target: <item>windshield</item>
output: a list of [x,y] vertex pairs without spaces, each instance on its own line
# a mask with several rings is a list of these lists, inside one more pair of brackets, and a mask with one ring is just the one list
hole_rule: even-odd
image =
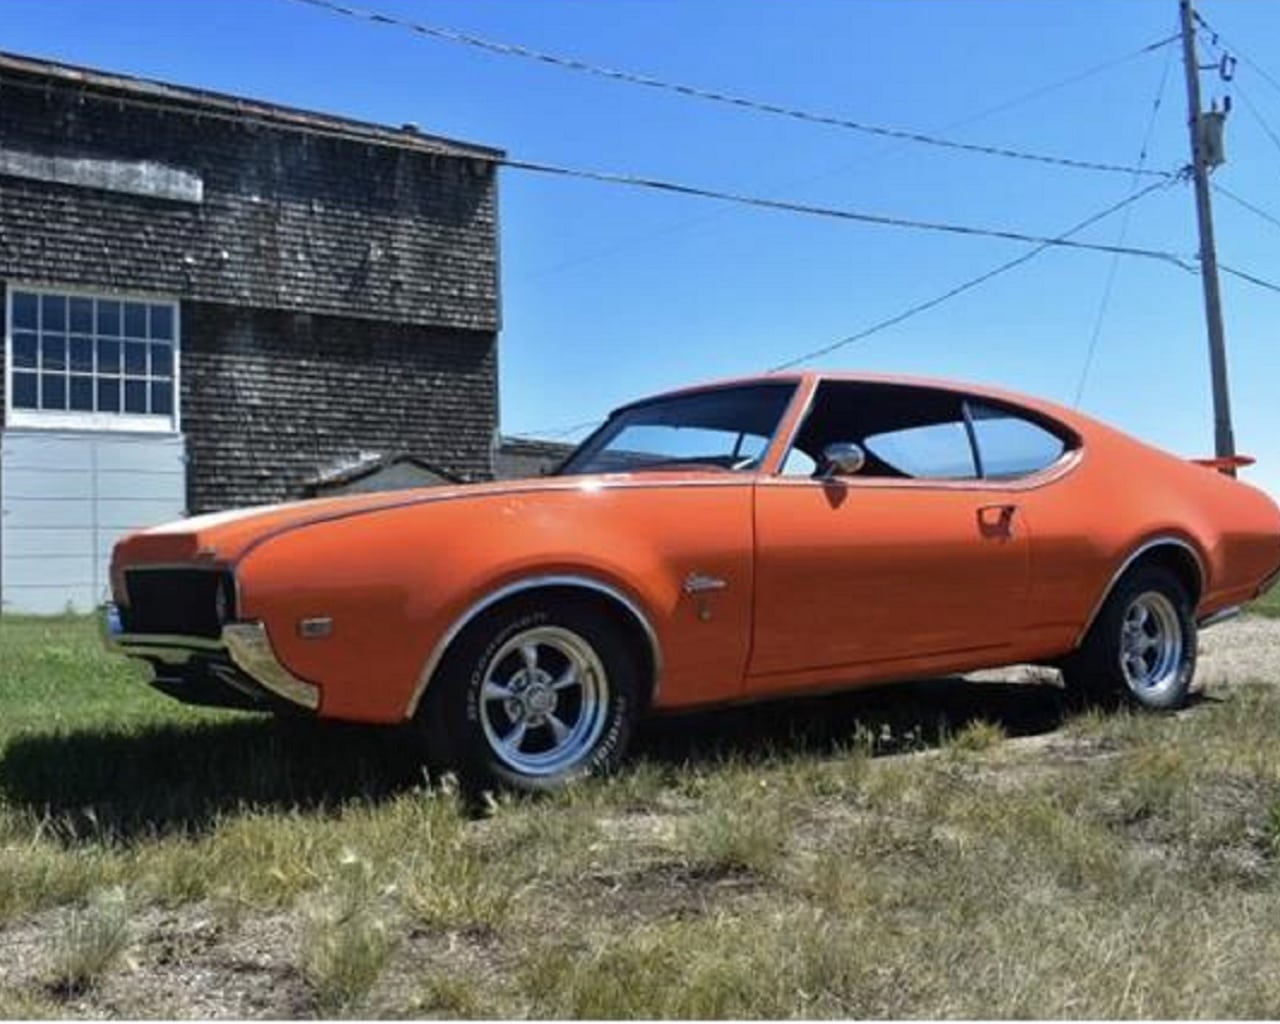
[[625,408],[613,416],[567,460],[559,472],[563,475],[683,468],[716,468],[728,471],[754,470],[764,455],[794,391],[794,382],[780,382],[721,388],[654,400]]

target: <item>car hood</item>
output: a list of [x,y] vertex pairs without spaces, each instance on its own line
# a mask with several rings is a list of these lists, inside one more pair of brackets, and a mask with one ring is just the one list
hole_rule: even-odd
[[[252,507],[198,516],[135,532],[118,543],[113,556],[113,565],[210,563],[220,565],[233,564],[255,546],[277,535],[313,524],[407,506],[478,500],[499,500],[508,496],[557,491],[592,491],[615,486],[661,486],[707,475],[693,472],[655,472],[651,473],[546,478],[411,489]],[[725,475],[716,473],[715,478],[723,483]]]

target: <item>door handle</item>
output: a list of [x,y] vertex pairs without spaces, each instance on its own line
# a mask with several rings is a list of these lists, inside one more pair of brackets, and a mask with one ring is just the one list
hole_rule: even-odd
[[1013,521],[1018,509],[1018,505],[1010,504],[992,504],[978,507],[977,516],[981,532],[986,536],[996,535],[1001,536],[1010,536],[1012,532]]
[[691,572],[685,579],[682,585],[683,592],[689,595],[725,589],[728,585],[725,580],[696,572]]

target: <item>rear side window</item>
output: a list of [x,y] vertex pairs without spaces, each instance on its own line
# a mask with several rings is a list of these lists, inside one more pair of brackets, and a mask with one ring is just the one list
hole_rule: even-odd
[[1063,439],[1035,423],[1005,410],[971,401],[968,406],[984,478],[997,480],[1018,478],[1040,471],[1058,461],[1068,448]]
[[865,449],[898,474],[911,478],[951,480],[977,477],[967,431],[961,420],[927,424],[867,436],[863,442]]

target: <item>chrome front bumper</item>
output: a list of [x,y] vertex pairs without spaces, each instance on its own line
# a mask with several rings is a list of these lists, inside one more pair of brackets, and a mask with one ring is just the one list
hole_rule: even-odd
[[126,633],[117,606],[107,603],[100,617],[104,642],[108,649],[150,662],[164,691],[182,700],[181,683],[197,675],[205,675],[253,696],[252,688],[236,678],[237,672],[269,695],[306,710],[315,711],[320,703],[319,687],[295,677],[277,658],[264,625],[257,621],[229,623],[223,626],[218,639],[192,636]]

